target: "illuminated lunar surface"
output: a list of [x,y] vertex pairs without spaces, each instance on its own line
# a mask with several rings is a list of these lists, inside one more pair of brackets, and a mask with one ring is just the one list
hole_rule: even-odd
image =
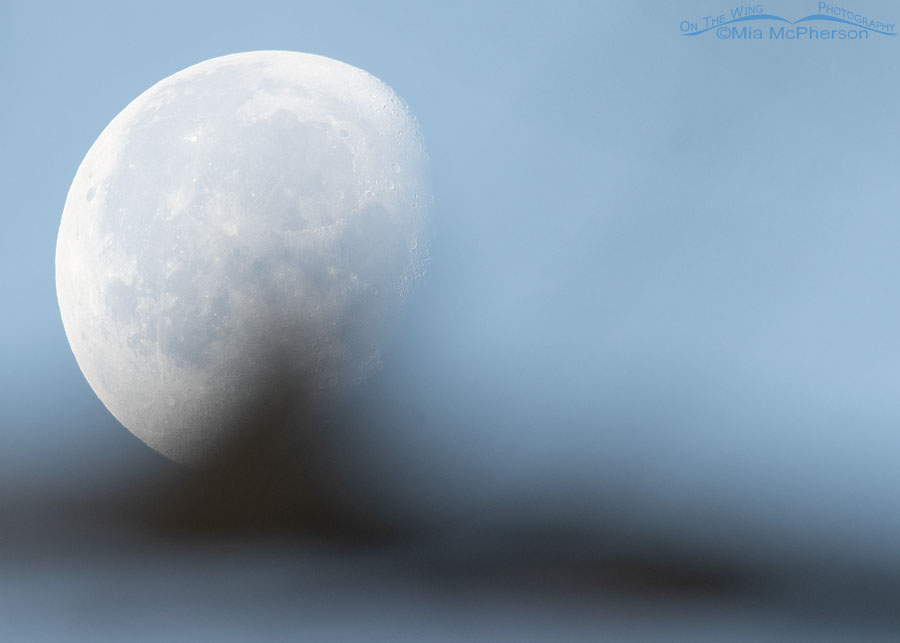
[[105,128],[80,165],[67,197],[57,242],[56,279],[59,305],[68,340],[86,380],[113,415],[139,439],[174,461],[191,462],[211,454],[232,429],[253,424],[252,414],[274,396],[321,400],[353,388],[378,366],[381,345],[391,323],[421,276],[427,258],[429,189],[426,153],[415,121],[404,104],[387,85],[358,68],[320,56],[289,52],[250,52],[208,60],[166,78],[135,99]]

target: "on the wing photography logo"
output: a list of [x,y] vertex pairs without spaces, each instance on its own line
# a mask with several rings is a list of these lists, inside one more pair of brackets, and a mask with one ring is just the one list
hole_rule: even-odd
[[682,20],[679,27],[683,36],[697,36],[714,33],[716,38],[723,40],[829,41],[866,41],[870,39],[897,35],[895,22],[880,16],[873,16],[866,13],[820,1],[816,7],[816,12],[793,20],[767,11],[763,4],[738,5],[723,13]]

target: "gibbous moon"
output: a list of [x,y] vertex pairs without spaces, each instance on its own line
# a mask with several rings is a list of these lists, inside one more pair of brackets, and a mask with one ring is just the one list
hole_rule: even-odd
[[423,273],[427,257],[430,192],[426,154],[416,121],[391,88],[363,70],[325,57],[292,52],[266,51],[231,55],[202,62],[162,80],[135,99],[103,130],[79,167],[66,199],[56,249],[56,292],[66,335],[82,372],[98,397],[121,423],[152,448],[178,462],[192,462],[210,455],[231,431],[253,425],[253,416],[277,393],[315,403],[352,389],[378,366],[380,348],[393,320]]

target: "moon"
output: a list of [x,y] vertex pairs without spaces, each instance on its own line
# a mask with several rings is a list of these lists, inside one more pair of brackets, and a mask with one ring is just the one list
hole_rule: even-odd
[[199,63],[160,81],[124,108],[97,137],[78,169],[65,202],[56,248],[56,289],[64,329],[77,363],[95,393],[116,419],[147,445],[176,462],[191,463],[211,455],[232,432],[253,425],[253,415],[278,396],[316,404],[354,389],[378,368],[385,339],[408,297],[422,279],[428,256],[431,196],[427,156],[418,126],[404,102],[383,82],[356,67],[321,56],[295,52],[261,51],[224,56]]

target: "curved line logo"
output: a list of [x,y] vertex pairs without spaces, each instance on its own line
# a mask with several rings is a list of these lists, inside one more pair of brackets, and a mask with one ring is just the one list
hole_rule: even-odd
[[737,5],[725,13],[704,16],[694,20],[681,20],[679,27],[682,36],[696,36],[712,31],[720,40],[868,40],[872,34],[877,37],[897,35],[896,23],[880,17],[874,17],[854,10],[821,1],[816,4],[816,12],[794,20],[768,12],[762,4]]

